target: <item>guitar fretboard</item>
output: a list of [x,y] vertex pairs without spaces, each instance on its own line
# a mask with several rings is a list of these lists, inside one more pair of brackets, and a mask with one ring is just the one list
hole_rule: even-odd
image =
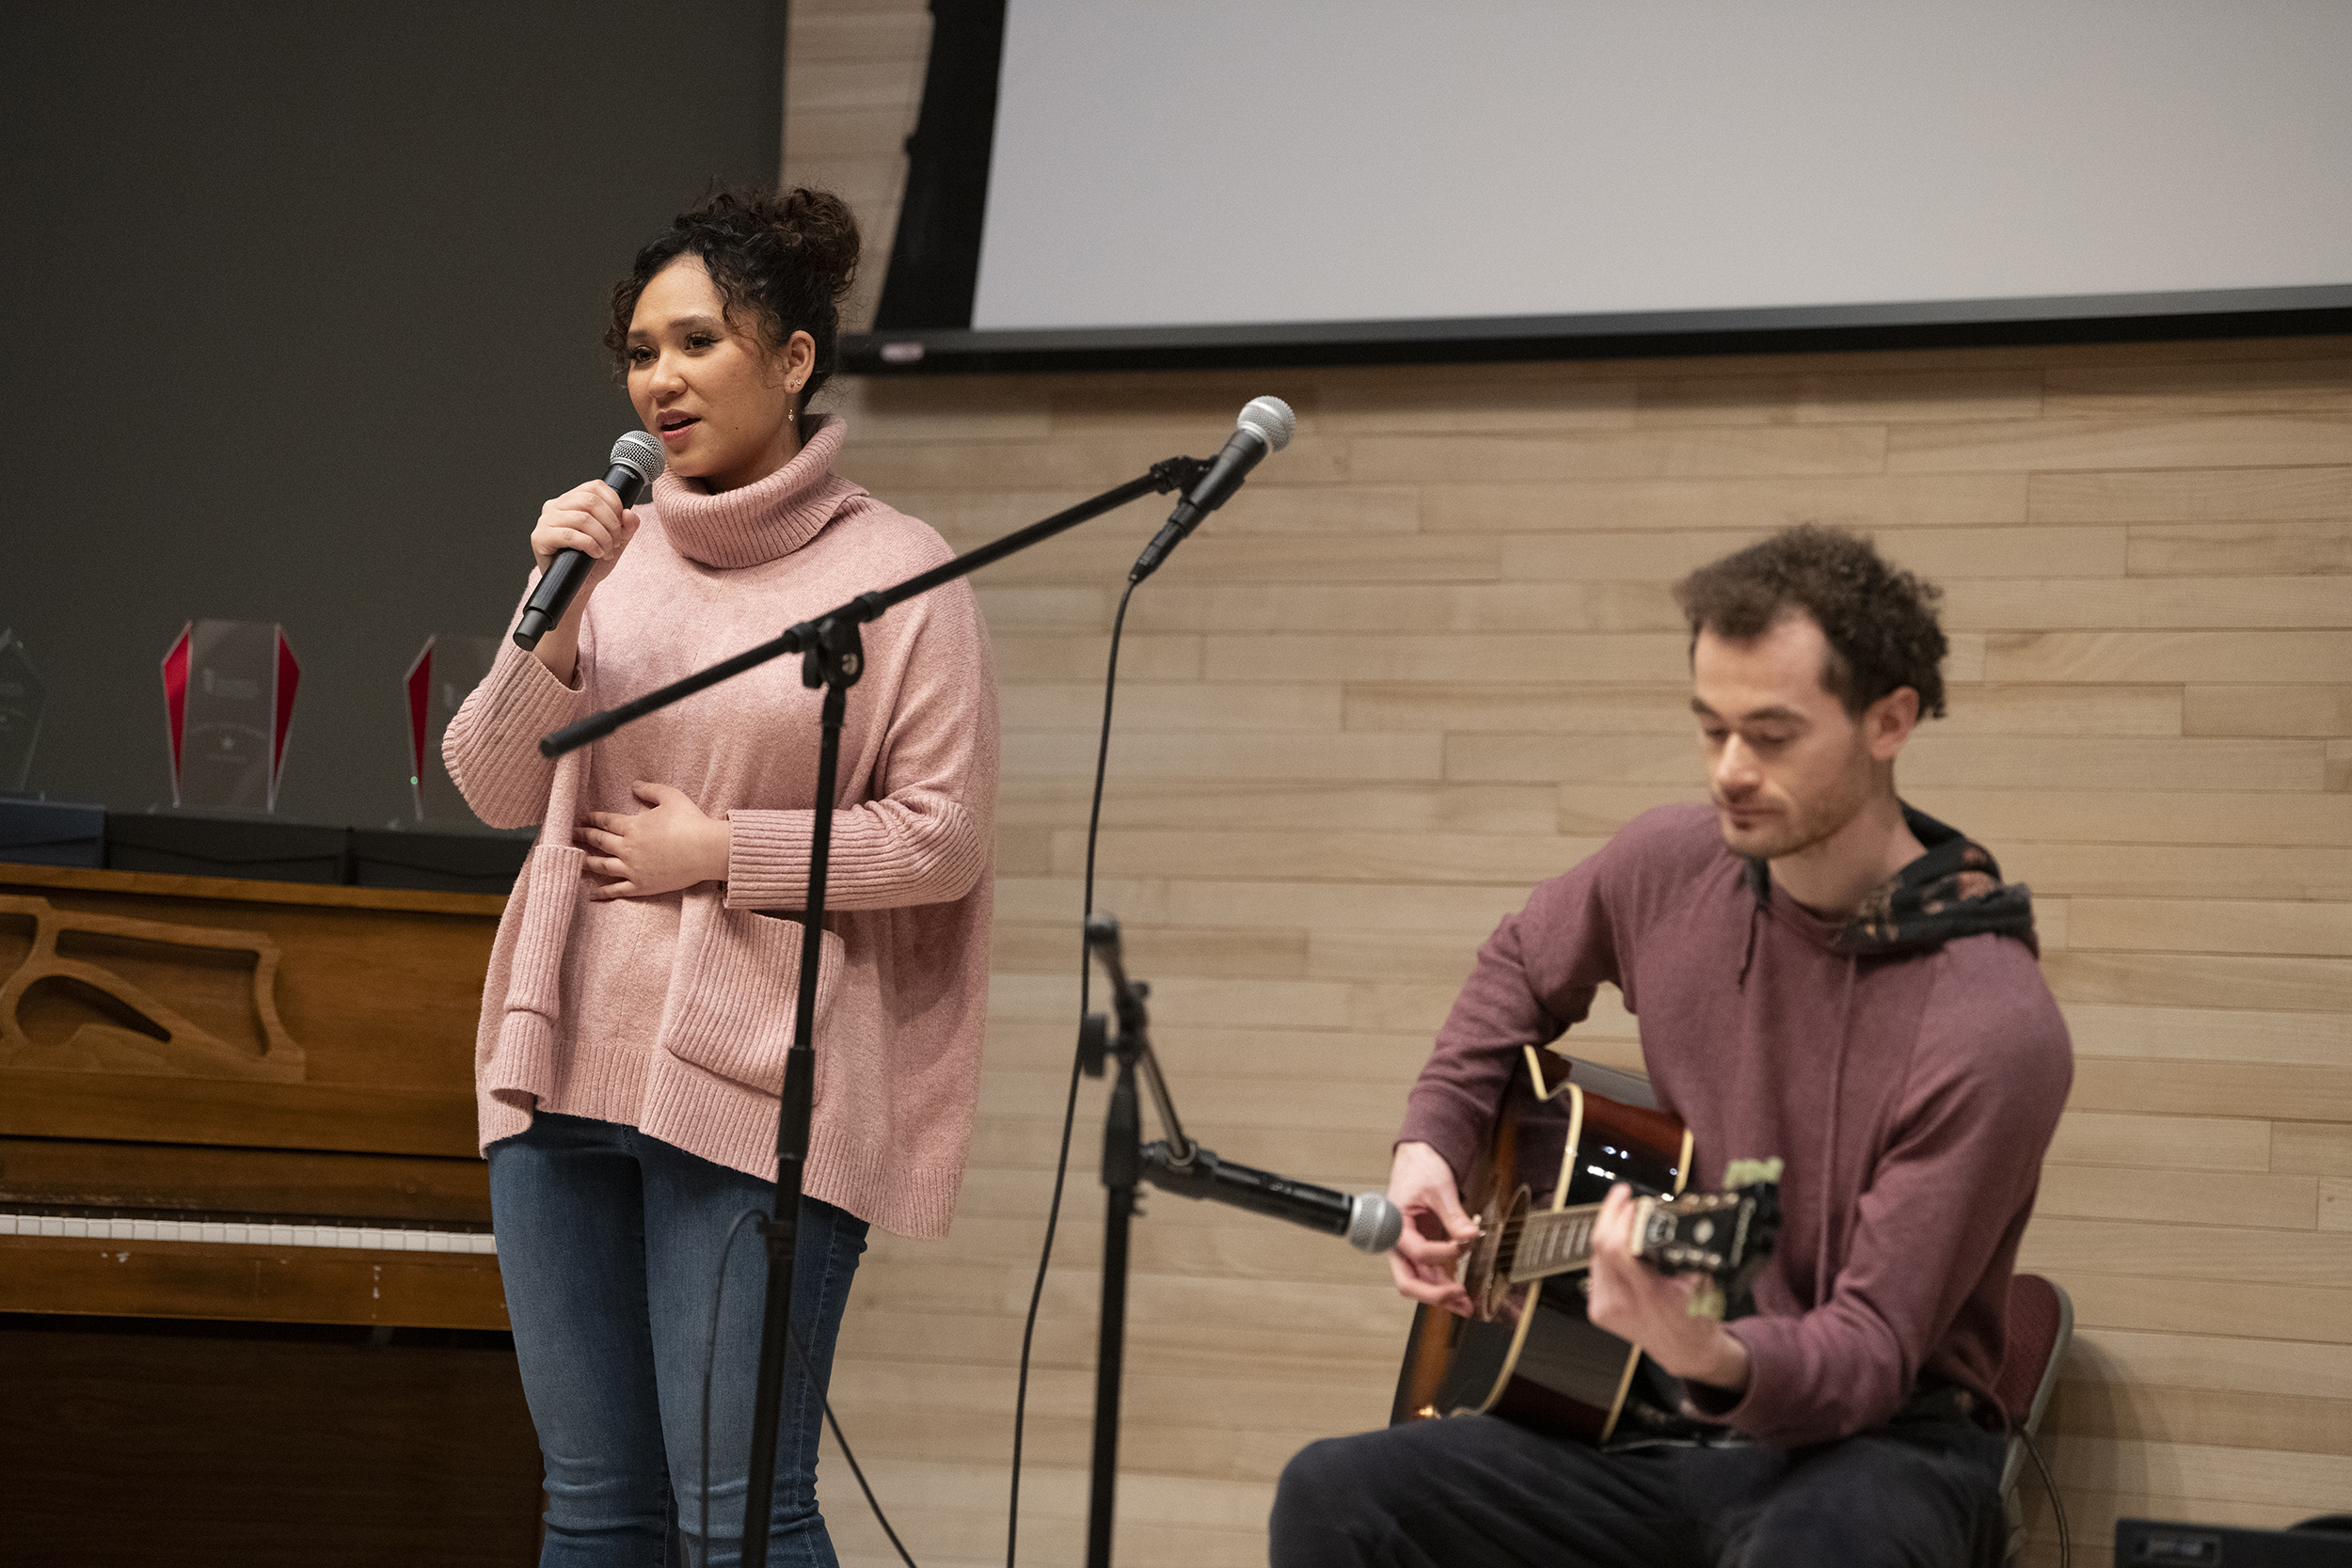
[[1521,1283],[1586,1266],[1590,1262],[1592,1233],[1600,1207],[1596,1203],[1560,1210],[1528,1213],[1520,1220],[1518,1239],[1506,1272],[1514,1283]]

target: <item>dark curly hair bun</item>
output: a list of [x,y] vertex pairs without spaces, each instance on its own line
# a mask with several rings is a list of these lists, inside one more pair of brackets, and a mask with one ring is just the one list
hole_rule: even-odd
[[1703,629],[1735,641],[1759,637],[1790,611],[1803,610],[1820,626],[1831,650],[1822,686],[1856,717],[1880,698],[1906,685],[1918,692],[1922,718],[1943,717],[1946,700],[1940,665],[1947,647],[1933,609],[1942,591],[1883,560],[1867,539],[1838,530],[1805,523],[1695,570],[1674,589],[1691,627],[1693,648]]
[[797,187],[782,194],[754,186],[716,187],[638,252],[629,277],[615,285],[605,344],[625,369],[628,332],[639,297],[653,277],[682,255],[694,255],[707,266],[731,320],[753,326],[770,349],[780,351],[794,331],[807,331],[816,343],[815,370],[803,389],[802,405],[805,406],[836,369],[839,304],[854,281],[861,244],[857,222],[845,201],[828,192]]

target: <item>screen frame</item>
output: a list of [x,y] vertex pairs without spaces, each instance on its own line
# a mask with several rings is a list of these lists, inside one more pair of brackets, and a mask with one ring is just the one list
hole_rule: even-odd
[[1662,311],[1124,327],[975,330],[972,325],[1008,0],[934,0],[935,23],[898,230],[872,330],[840,339],[842,371],[869,376],[1489,362],[2352,334],[2352,282],[2300,287]]

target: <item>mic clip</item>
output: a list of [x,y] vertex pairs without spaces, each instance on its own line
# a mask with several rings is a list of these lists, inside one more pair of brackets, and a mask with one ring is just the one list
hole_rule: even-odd
[[1178,491],[1188,491],[1203,478],[1211,466],[1211,460],[1180,455],[1154,464],[1150,470],[1155,492],[1163,494]]

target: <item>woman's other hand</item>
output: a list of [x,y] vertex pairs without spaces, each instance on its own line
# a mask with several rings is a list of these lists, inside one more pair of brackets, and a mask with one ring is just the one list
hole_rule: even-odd
[[636,814],[589,813],[576,828],[576,840],[587,852],[586,870],[612,880],[591,887],[590,897],[596,900],[650,896],[678,891],[702,881],[725,879],[729,852],[729,831],[726,821],[706,816],[682,791],[665,784],[638,781],[632,792],[650,808]]
[[543,636],[533,652],[558,679],[570,683],[578,661],[578,636],[580,618],[595,588],[612,573],[637,530],[639,521],[635,510],[622,507],[618,494],[601,481],[591,481],[546,502],[529,539],[535,561],[543,576],[562,550],[580,549],[592,559],[592,569],[559,623]]

